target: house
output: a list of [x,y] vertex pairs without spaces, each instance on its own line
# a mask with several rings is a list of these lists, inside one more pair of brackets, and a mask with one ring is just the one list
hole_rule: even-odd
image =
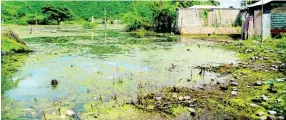
[[205,5],[197,5],[187,8],[181,8],[177,10],[177,19],[176,23],[177,29],[181,34],[240,34],[240,28],[238,27],[234,27],[239,18],[240,13],[240,9],[236,8],[222,8],[217,6]]
[[245,40],[246,39],[255,35],[260,35],[264,39],[268,38],[266,37],[271,37],[271,35],[274,35],[286,32],[286,1],[276,0],[260,0],[260,1],[250,5],[242,9],[244,19],[242,26],[242,36]]

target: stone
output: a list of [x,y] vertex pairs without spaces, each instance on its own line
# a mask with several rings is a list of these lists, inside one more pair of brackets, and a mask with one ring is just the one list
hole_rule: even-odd
[[247,68],[247,65],[242,65],[243,68]]
[[252,102],[258,103],[262,103],[262,101],[263,100],[259,99],[255,98],[257,99],[252,99]]
[[229,85],[234,86],[238,86],[238,83],[233,81],[229,83],[231,84]]
[[191,104],[188,106],[192,108],[196,107],[196,105],[192,104]]
[[257,86],[262,86],[262,81],[256,81],[254,85]]
[[274,111],[271,110],[267,112],[270,113],[268,114],[274,115],[278,112]]
[[238,91],[238,88],[236,87],[232,87],[233,92],[234,91]]
[[196,116],[196,110],[194,108],[190,108],[189,106],[188,110],[192,116]]
[[93,97],[94,100],[97,100],[97,97]]
[[246,54],[246,53],[250,53],[254,51],[253,50],[247,49],[243,52]]
[[269,98],[267,96],[263,95],[262,96],[262,100],[264,101],[268,101]]
[[172,98],[177,98],[177,94],[175,93],[173,93]]
[[202,85],[198,85],[197,88],[202,90],[206,90],[205,89]]
[[63,119],[65,118],[65,115],[63,115],[59,116]]
[[228,90],[228,86],[220,86],[220,90]]
[[261,116],[260,119],[262,120],[266,120],[268,118],[265,116]]
[[185,99],[181,96],[179,96],[178,100],[181,101],[183,101]]
[[283,116],[279,116],[278,115],[277,120],[285,120],[285,117]]
[[283,101],[279,99],[277,99],[276,98],[275,103],[279,103]]
[[251,56],[250,58],[251,60],[255,60],[257,58],[255,56]]
[[76,113],[72,110],[67,110],[66,115],[70,116],[74,116],[75,114]]
[[272,93],[277,93],[277,90],[273,88],[268,88],[267,90]]
[[232,91],[231,94],[233,96],[237,96],[238,95],[237,91]]
[[55,79],[54,78],[51,82],[51,85],[55,86],[58,85],[58,81]]
[[259,112],[255,115],[260,116],[264,115],[264,112]]
[[278,69],[279,67],[276,65],[271,65],[272,68]]
[[278,82],[284,82],[286,78],[280,78],[275,80]]
[[285,65],[284,63],[280,65],[279,68],[280,69],[286,69],[286,63]]
[[248,88],[252,87],[252,84],[248,84],[246,87]]
[[270,70],[277,71],[278,71],[278,69],[274,68],[271,67]]
[[250,106],[253,107],[258,107],[258,105],[253,103],[250,103]]
[[186,100],[190,100],[192,98],[189,96],[184,96],[185,101]]
[[163,99],[162,98],[162,97],[159,96],[154,99],[158,101]]

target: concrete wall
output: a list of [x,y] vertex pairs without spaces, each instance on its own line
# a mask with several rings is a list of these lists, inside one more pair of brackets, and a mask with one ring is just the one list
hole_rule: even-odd
[[240,10],[236,9],[213,9],[208,11],[208,15],[206,21],[203,18],[202,12],[203,14],[204,9],[184,8],[183,9],[179,9],[177,12],[177,29],[183,34],[213,34],[211,33],[220,34],[240,34],[240,28],[235,28],[231,26],[236,22],[236,21],[239,14]]
[[262,24],[262,11],[260,10],[255,10],[254,13],[254,27],[253,25],[254,30],[254,34],[257,35],[261,35],[261,30],[262,26],[261,28]]

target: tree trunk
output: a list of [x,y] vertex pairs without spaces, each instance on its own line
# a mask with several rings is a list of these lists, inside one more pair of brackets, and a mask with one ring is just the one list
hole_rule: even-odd
[[60,24],[60,20],[57,20],[57,24],[59,25]]

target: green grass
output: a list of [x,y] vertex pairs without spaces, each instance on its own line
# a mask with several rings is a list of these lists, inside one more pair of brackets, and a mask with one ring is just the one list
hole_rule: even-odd
[[[278,78],[285,78],[286,74],[282,72],[274,71],[265,72],[264,70],[254,71],[249,68],[241,68],[234,71],[233,70],[233,74],[239,75],[240,78],[238,80],[239,84],[238,88],[239,90],[238,97],[234,98],[230,98],[231,103],[230,107],[240,108],[232,104],[248,105],[244,110],[252,110],[247,113],[243,113],[242,111],[237,111],[240,115],[244,115],[249,117],[253,119],[259,119],[255,114],[258,112],[262,111],[266,113],[267,116],[267,110],[273,110],[278,111],[280,115],[285,114],[286,112],[285,108],[286,102],[286,95],[281,93],[286,90],[286,86],[285,82],[274,82],[274,88],[278,90],[278,93],[271,93],[267,90],[271,85],[267,84],[258,87],[246,88],[248,83],[254,84],[257,80],[261,80],[267,82],[273,79],[274,80]],[[286,52],[284,48],[285,41],[285,37],[277,39],[268,39],[263,42],[262,47],[259,40],[253,39],[242,41],[243,46],[235,46],[240,41],[230,43],[226,45],[221,47],[225,49],[238,52],[237,56],[242,60],[242,62],[254,64],[265,64],[267,69],[269,66],[278,62],[285,62],[285,54]],[[269,101],[260,103],[255,103],[259,105],[259,108],[250,107],[248,104],[253,103],[250,99],[262,97],[260,96],[264,94],[270,96]],[[269,57],[269,60],[258,60],[252,61],[249,57],[256,55],[263,57]],[[254,50],[250,53],[245,53],[244,50]],[[277,99],[281,99],[280,103],[273,102]],[[246,76],[242,77],[239,73],[246,73]],[[282,55],[278,53],[282,51]],[[224,106],[227,107],[229,106]]]
[[2,42],[1,46],[1,50],[6,52],[9,53],[13,53],[21,51],[29,51],[28,47],[27,46],[17,42],[18,41],[9,38],[9,37],[2,35],[1,36],[1,44]]

